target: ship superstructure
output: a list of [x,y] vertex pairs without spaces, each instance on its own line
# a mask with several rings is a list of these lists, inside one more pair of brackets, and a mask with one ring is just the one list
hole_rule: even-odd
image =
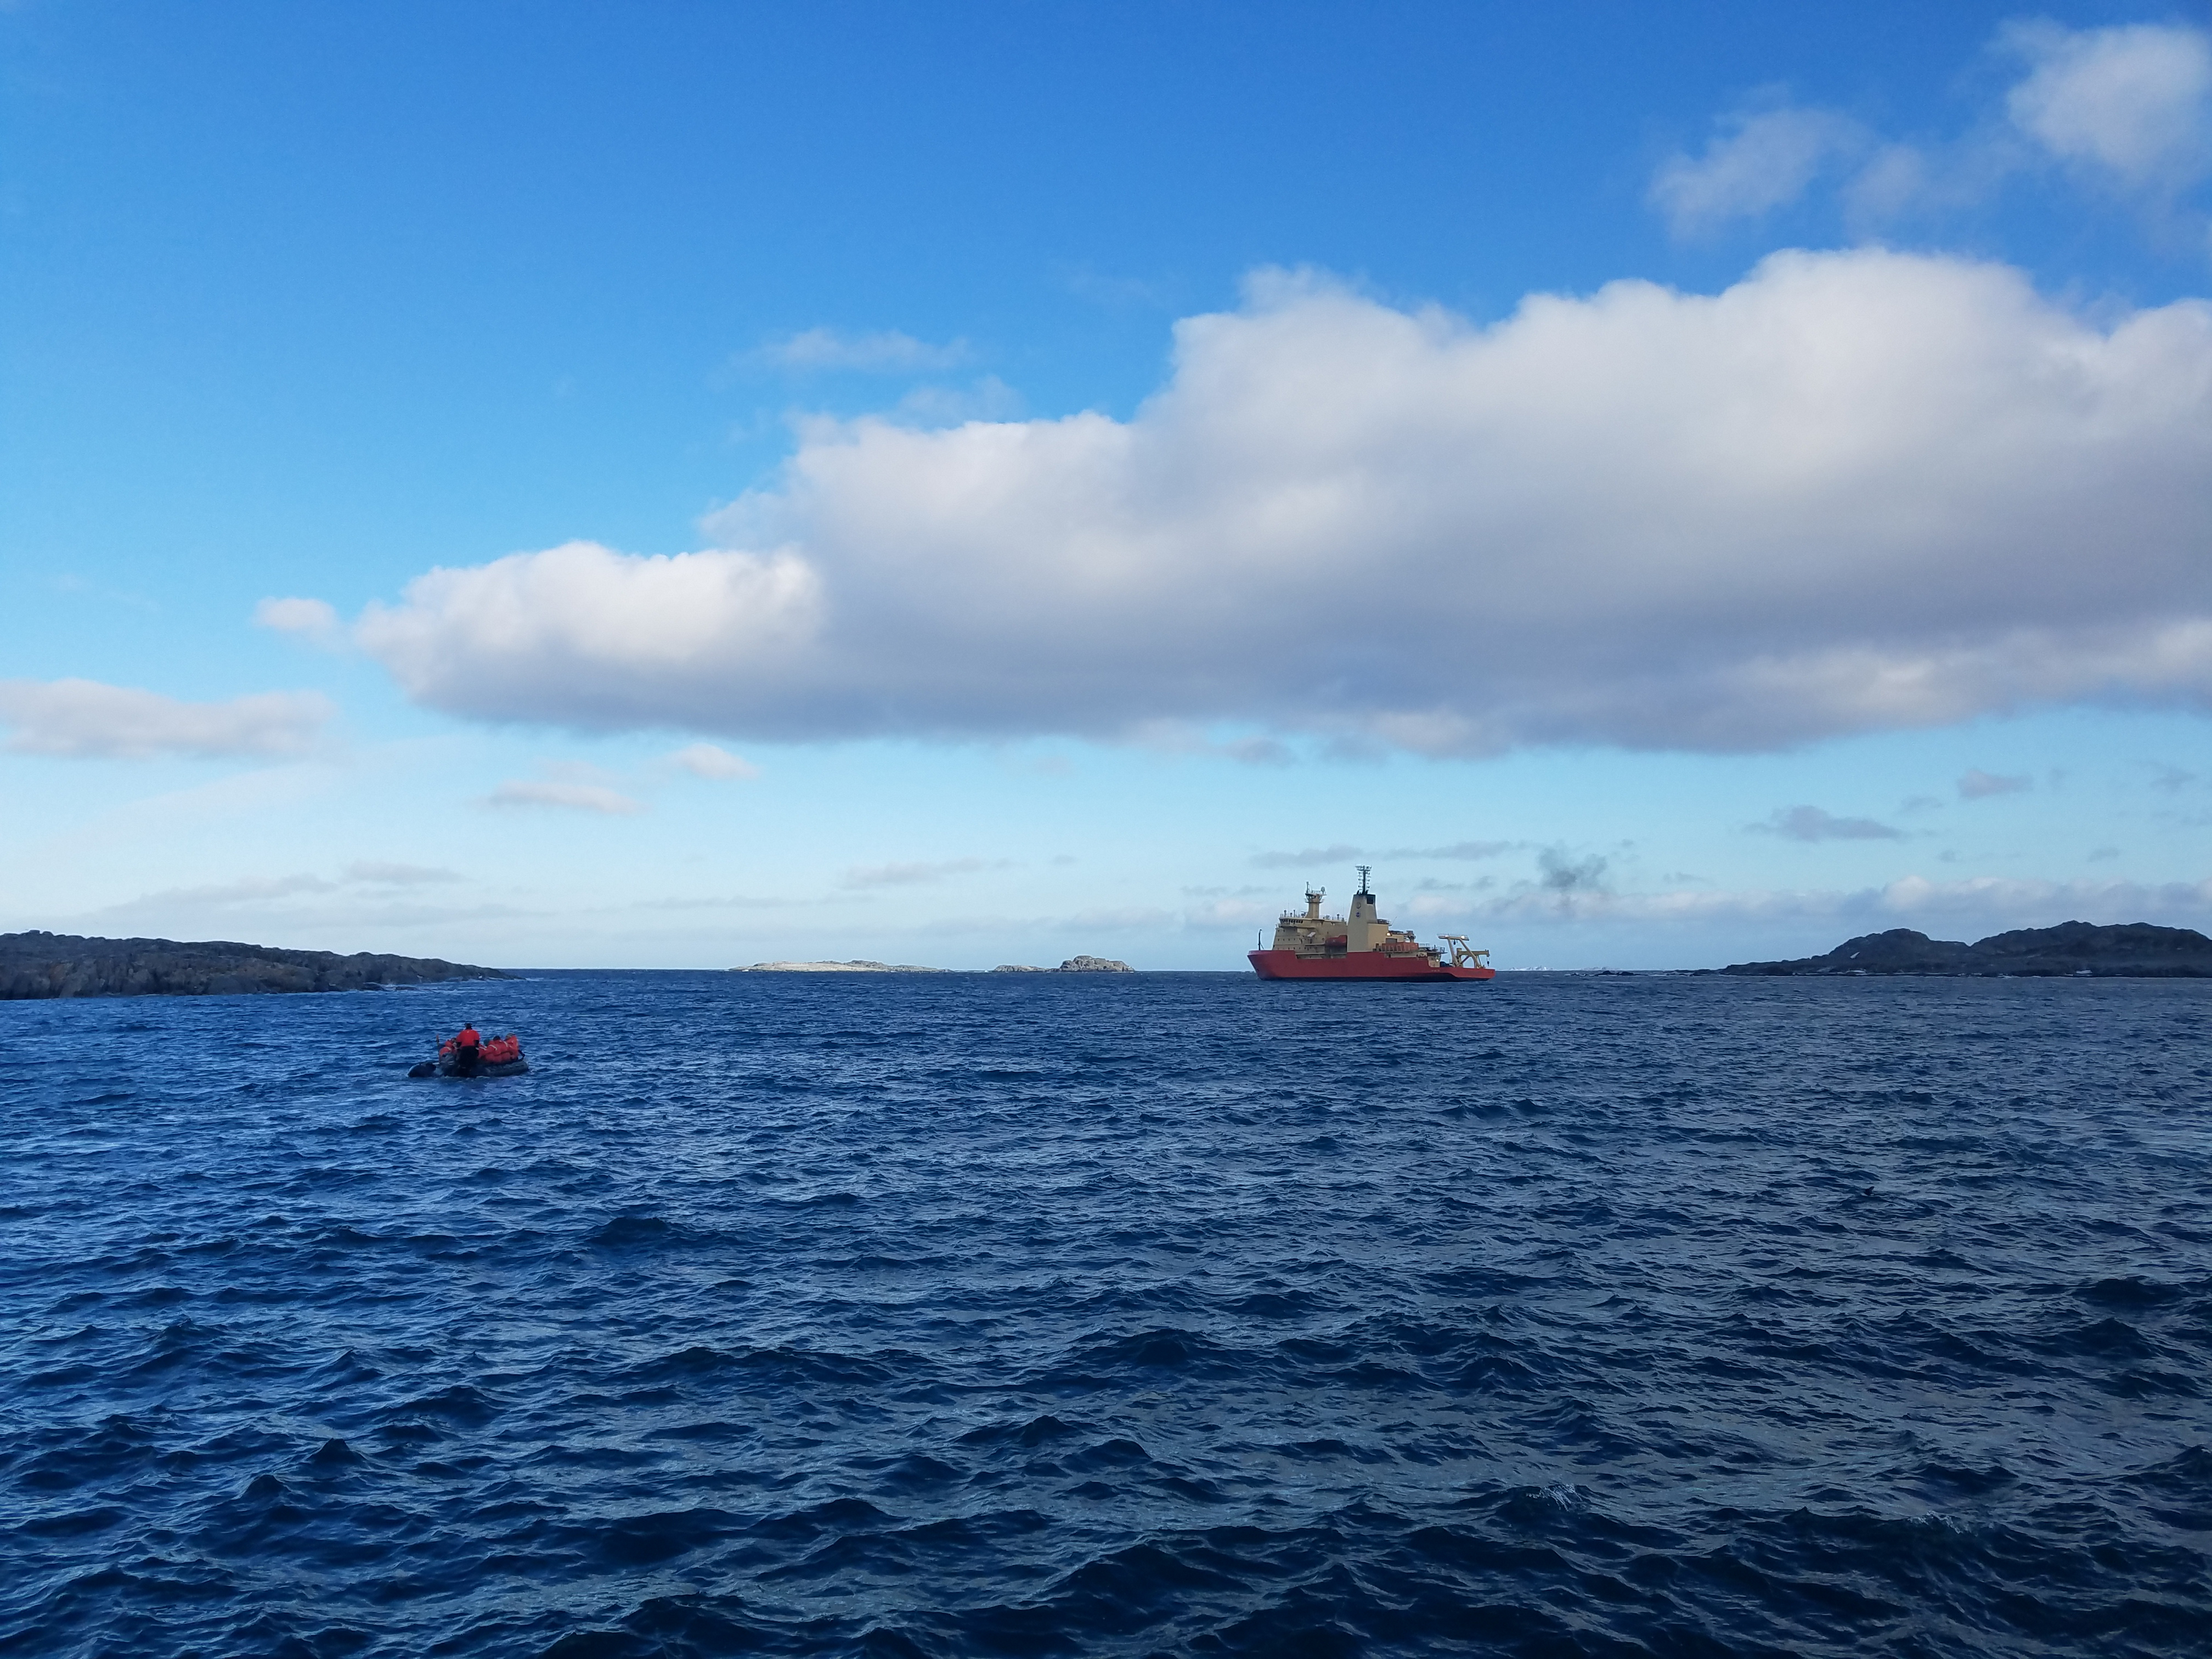
[[1410,931],[1394,928],[1378,915],[1376,897],[1368,885],[1371,866],[1358,866],[1360,883],[1345,916],[1325,916],[1321,908],[1327,890],[1308,887],[1304,911],[1285,911],[1279,918],[1271,947],[1250,951],[1248,957],[1261,977],[1270,979],[1486,980],[1494,976],[1486,951],[1472,949],[1463,935],[1443,935],[1440,945],[1422,945]]

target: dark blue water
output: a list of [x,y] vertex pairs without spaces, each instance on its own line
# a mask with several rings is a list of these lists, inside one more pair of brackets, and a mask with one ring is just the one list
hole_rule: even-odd
[[[2202,1655],[2212,1647],[2212,983],[1508,977],[1483,987],[1271,985],[1235,975],[832,977],[602,974],[392,994],[0,1005],[0,1651],[33,1655],[1362,1654]],[[525,1033],[537,1071],[520,1079],[415,1082],[400,1073],[463,1017]]]

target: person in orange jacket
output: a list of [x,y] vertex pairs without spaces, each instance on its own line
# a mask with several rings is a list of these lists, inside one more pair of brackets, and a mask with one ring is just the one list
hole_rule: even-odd
[[479,1068],[480,1034],[471,1023],[465,1023],[455,1040],[456,1073],[465,1076],[475,1075]]

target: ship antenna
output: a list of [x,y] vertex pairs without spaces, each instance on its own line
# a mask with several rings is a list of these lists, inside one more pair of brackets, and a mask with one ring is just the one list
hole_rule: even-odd
[[1371,865],[1358,865],[1357,868],[1360,876],[1360,883],[1359,892],[1363,895],[1370,895],[1368,878],[1371,870]]

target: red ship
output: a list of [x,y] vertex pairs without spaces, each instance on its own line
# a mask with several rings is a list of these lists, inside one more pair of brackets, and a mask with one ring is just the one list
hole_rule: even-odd
[[[1486,951],[1470,948],[1464,935],[1442,935],[1443,946],[1422,946],[1410,932],[1395,929],[1376,915],[1376,898],[1367,887],[1370,866],[1359,866],[1360,884],[1346,918],[1327,917],[1320,910],[1326,890],[1307,888],[1305,912],[1285,912],[1279,920],[1272,948],[1255,950],[1248,954],[1255,970],[1264,979],[1377,980],[1406,981],[1487,980],[1494,977]],[[1450,961],[1443,961],[1445,945],[1449,948]]]

